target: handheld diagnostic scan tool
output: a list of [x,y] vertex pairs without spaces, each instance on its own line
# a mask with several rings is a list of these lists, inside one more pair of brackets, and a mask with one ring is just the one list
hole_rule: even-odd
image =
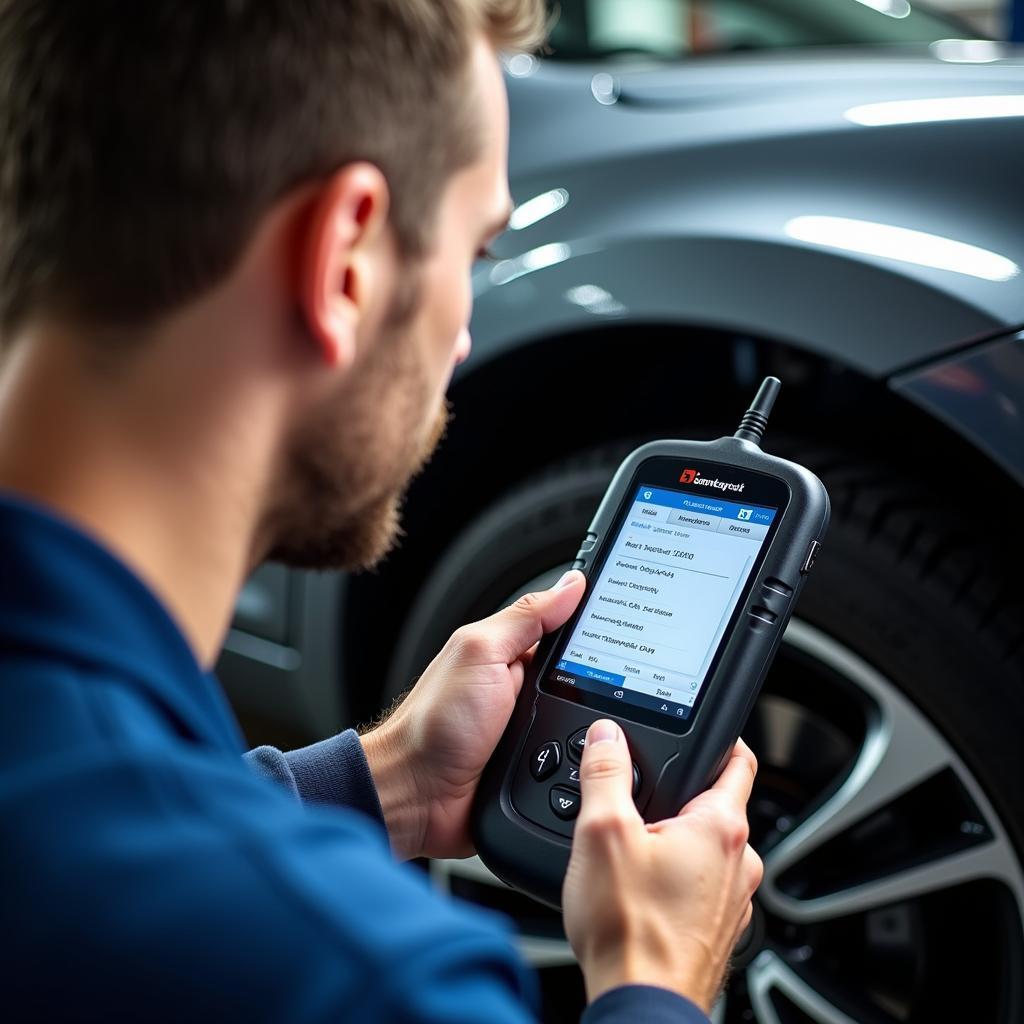
[[480,858],[501,880],[557,908],[581,798],[579,766],[587,728],[597,717],[613,717],[625,731],[634,764],[632,796],[646,822],[670,817],[719,775],[746,721],[819,548],[829,520],[829,498],[821,481],[805,468],[762,452],[759,445],[781,382],[767,377],[734,436],[708,442],[661,440],[638,447],[619,466],[573,563],[587,575],[586,593],[573,618],[543,639],[530,665],[509,724],[482,777],[473,808],[473,834]]

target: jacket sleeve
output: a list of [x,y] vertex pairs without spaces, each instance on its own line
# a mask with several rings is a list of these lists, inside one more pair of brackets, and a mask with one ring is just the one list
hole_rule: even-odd
[[361,812],[384,826],[383,813],[367,760],[357,733],[349,729],[323,741],[286,753],[272,746],[259,746],[243,756],[257,773],[278,783],[301,801],[347,807]]
[[[384,827],[383,813],[365,754],[357,733],[350,729],[328,739],[293,751],[283,752],[273,746],[261,746],[246,754],[245,758],[257,773],[276,782],[301,801],[348,807],[360,811]],[[631,985],[617,988],[604,994],[586,1009],[581,1018],[581,1024],[625,1024],[642,1020],[647,1024],[708,1024],[708,1019],[692,1002],[671,991],[651,986]]]
[[708,1017],[691,1001],[669,990],[647,985],[625,985],[611,990],[603,994],[588,1007],[581,1018],[581,1024],[624,1024],[628,1021],[642,1021],[646,1024],[708,1024]]

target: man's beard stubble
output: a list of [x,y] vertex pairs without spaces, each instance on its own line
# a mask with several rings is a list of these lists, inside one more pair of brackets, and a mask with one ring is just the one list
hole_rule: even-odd
[[295,568],[356,570],[374,567],[394,547],[401,535],[401,509],[410,483],[425,466],[445,434],[450,416],[450,404],[444,400],[423,441],[418,441],[424,409],[432,395],[416,361],[414,347],[401,328],[410,322],[418,304],[419,290],[410,278],[405,291],[395,302],[385,331],[367,363],[354,371],[341,402],[345,408],[340,413],[333,409],[305,426],[294,445],[287,481],[281,488],[267,526],[273,543],[266,558]]
[[450,416],[450,404],[445,400],[431,427],[426,441],[389,482],[379,484],[372,493],[357,503],[355,489],[346,488],[341,463],[327,467],[314,455],[297,469],[303,483],[296,488],[287,517],[280,517],[275,532],[276,542],[266,559],[295,568],[321,570],[357,570],[373,568],[394,548],[402,535],[401,512],[407,491],[414,478],[425,466],[445,434]]

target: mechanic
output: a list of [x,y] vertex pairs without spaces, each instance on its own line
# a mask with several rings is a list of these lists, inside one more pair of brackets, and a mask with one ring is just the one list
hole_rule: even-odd
[[[376,563],[397,538],[401,493],[442,434],[448,378],[469,351],[470,265],[508,220],[507,106],[498,53],[538,46],[545,16],[540,0],[93,0],[3,0],[0,4],[0,613],[0,793],[4,1019],[514,1022],[533,1019],[537,993],[502,920],[442,897],[406,859],[470,855],[467,816],[476,782],[506,723],[535,642],[570,616],[585,586],[578,572],[453,635],[400,706],[360,738],[353,730],[293,753],[262,747],[244,759],[241,733],[211,672],[245,577],[267,558],[302,567],[355,569]],[[751,906],[762,865],[747,843],[746,807],[756,763],[740,743],[719,782],[671,820],[645,826],[630,799],[631,766],[622,730],[602,720],[591,726],[581,771],[584,798],[565,889],[565,926],[587,982],[586,1022],[705,1020]]]

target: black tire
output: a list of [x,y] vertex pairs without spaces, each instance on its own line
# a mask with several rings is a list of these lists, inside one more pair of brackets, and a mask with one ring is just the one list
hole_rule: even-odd
[[817,467],[833,499],[833,518],[823,551],[802,596],[798,614],[851,648],[877,667],[930,718],[972,769],[1010,826],[1018,852],[1024,851],[1024,700],[1024,608],[1014,576],[1022,566],[1020,548],[999,550],[999,537],[973,535],[956,515],[925,489],[877,469],[837,456],[832,458],[798,451],[792,457]]
[[[773,440],[771,450],[814,468],[828,487],[833,503],[833,522],[796,614],[874,666],[933,724],[980,784],[1021,860],[1024,843],[1024,634],[1024,610],[1015,578],[1022,565],[1019,548],[999,551],[1003,536],[981,536],[967,529],[962,518],[925,487],[857,458]],[[543,586],[568,565],[619,458],[632,446],[624,442],[549,470],[490,508],[448,549],[412,607],[388,680],[392,696],[407,687],[458,625],[490,613],[533,582]],[[1022,1020],[1020,982],[1004,975],[1020,970],[1007,961],[1007,966],[990,967],[992,987],[1004,986],[989,1010],[963,1019]],[[959,1019],[950,1003],[936,1007],[931,996],[921,995],[905,1019]],[[1010,927],[1007,950],[1021,943],[1019,912]],[[572,1013],[562,1008],[550,1020]]]

